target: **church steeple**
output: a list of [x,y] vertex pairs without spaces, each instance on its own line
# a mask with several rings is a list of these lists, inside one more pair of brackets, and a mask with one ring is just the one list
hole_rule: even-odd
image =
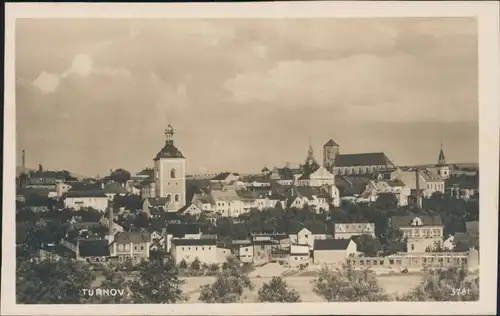
[[443,145],[441,141],[439,156],[438,159],[438,165],[446,165],[446,160],[443,149]]
[[168,124],[167,128],[165,129],[164,133],[166,137],[166,143],[169,144],[173,144],[173,139],[175,132],[171,124]]

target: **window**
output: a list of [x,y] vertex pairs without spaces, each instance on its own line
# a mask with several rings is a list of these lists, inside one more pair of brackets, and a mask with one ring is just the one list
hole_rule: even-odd
[[208,247],[208,250],[211,250],[211,247]]
[[175,194],[175,202],[179,202],[180,200],[180,194]]
[[99,262],[100,260],[99,256],[98,258],[97,256],[95,259],[96,262]]
[[134,251],[137,251],[138,249],[137,245],[134,245]]
[[170,173],[170,177],[172,178],[176,178],[176,173],[175,169],[171,169]]
[[248,252],[248,248],[245,248],[245,252]]
[[188,247],[188,251],[189,250],[192,248]]
[[373,262],[373,265],[377,265],[378,263],[377,259],[376,261],[375,259]]
[[125,244],[125,250],[128,251],[130,250],[130,245],[129,244]]
[[182,247],[183,252],[184,251],[184,247]]
[[122,244],[118,244],[118,251],[123,251],[124,247],[124,245]]
[[384,260],[380,260],[380,265],[383,265],[384,264]]
[[366,260],[366,264],[369,265],[371,264],[371,261],[370,260]]
[[144,249],[144,245],[141,245],[140,248],[141,251],[145,250]]
[[415,248],[414,244],[411,244],[411,250],[414,250]]
[[393,265],[394,264],[394,260],[392,259],[390,259],[389,262],[389,264]]
[[195,250],[198,250],[198,247],[195,247]]

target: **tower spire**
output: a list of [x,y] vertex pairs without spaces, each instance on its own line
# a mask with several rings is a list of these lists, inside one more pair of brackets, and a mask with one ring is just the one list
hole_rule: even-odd
[[438,160],[438,165],[444,165],[446,164],[446,160],[443,149],[443,143],[441,140],[440,146],[440,150]]

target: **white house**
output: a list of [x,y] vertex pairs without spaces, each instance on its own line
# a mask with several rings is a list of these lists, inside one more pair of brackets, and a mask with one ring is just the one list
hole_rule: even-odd
[[290,248],[289,265],[291,267],[296,267],[302,265],[309,265],[311,262],[310,249],[308,245],[294,245],[292,244]]
[[187,205],[178,210],[178,213],[182,215],[200,216],[202,214],[202,210],[195,204],[190,203],[190,204]]
[[290,234],[289,236],[291,245],[297,244],[300,245],[308,245],[310,250],[314,249],[315,240],[331,239],[332,237],[325,229],[313,228],[310,229],[306,228],[302,228],[295,234]]
[[102,212],[104,212],[108,206],[108,197],[101,191],[68,191],[64,197],[64,204],[66,208],[72,209],[79,210],[83,208],[92,208]]
[[240,216],[243,212],[243,204],[240,197],[235,190],[228,190],[224,189],[222,190],[213,190],[211,193],[213,199],[215,203],[216,212],[222,214],[223,217],[236,217]]
[[173,257],[176,264],[180,264],[183,260],[188,264],[192,262],[197,258],[202,263],[208,264],[219,263],[217,248],[217,241],[214,239],[172,239],[172,246],[171,253]]
[[331,173],[324,167],[320,167],[312,173],[305,173],[298,177],[296,181],[296,186],[300,186],[321,187],[327,185],[335,185],[335,176]]
[[369,235],[375,238],[375,223],[335,223],[334,226],[334,239],[351,239],[352,237],[364,235]]
[[343,263],[350,256],[354,256],[357,252],[357,246],[355,242],[350,239],[327,239],[323,240],[316,240],[314,252],[313,251],[314,264],[323,265],[339,265]]

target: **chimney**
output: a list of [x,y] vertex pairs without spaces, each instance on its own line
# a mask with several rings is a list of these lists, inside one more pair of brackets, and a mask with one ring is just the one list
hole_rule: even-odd
[[77,236],[76,249],[75,254],[76,256],[77,261],[78,259],[80,254],[79,253],[79,248],[80,240]]
[[108,209],[109,214],[108,231],[108,244],[111,244],[114,240],[114,235],[113,228],[114,220],[113,222],[114,217],[113,206],[109,206]]
[[25,158],[26,158],[25,154],[25,150],[22,150],[22,173],[25,174],[26,174],[26,162]]
[[417,208],[421,209],[422,207],[421,202],[420,185],[420,181],[419,177],[420,173],[418,168],[415,169],[416,179],[416,194],[417,204]]

